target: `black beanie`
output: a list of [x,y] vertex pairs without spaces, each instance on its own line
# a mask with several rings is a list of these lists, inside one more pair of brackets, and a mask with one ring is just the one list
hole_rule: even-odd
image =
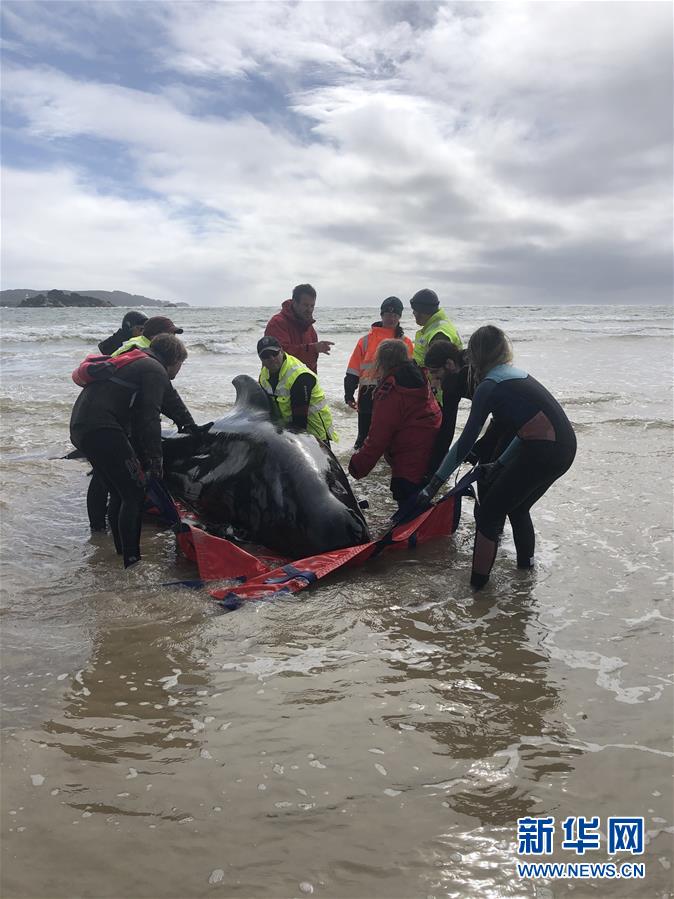
[[413,309],[426,310],[437,310],[439,307],[439,300],[437,295],[433,290],[427,289],[423,289],[414,294],[410,301],[410,304]]
[[122,330],[125,332],[130,333],[133,327],[142,326],[147,322],[148,318],[143,313],[133,310],[131,310],[124,315],[122,322]]
[[401,316],[403,311],[403,303],[397,296],[388,296],[382,303],[380,309],[380,313],[391,312]]

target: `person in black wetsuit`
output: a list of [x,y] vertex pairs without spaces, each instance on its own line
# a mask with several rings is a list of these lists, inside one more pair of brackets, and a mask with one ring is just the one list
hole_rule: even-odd
[[[187,356],[187,351],[181,341],[173,335],[163,334],[153,339],[145,358],[129,363],[115,381],[109,379],[91,383],[83,389],[73,407],[70,423],[70,437],[74,446],[85,454],[96,474],[110,491],[109,519],[116,549],[123,557],[126,569],[140,560],[140,535],[146,476],[162,478],[162,453],[160,415],[163,411],[184,429],[197,429],[194,420],[171,384]],[[133,447],[129,438],[132,433]]]
[[572,426],[560,405],[547,389],[526,372],[512,366],[512,351],[507,337],[498,327],[488,325],[478,329],[471,338],[466,352],[470,367],[470,382],[475,385],[470,415],[462,433],[446,455],[427,487],[417,497],[417,506],[425,506],[471,451],[487,418],[491,414],[496,427],[514,436],[496,461],[482,467],[482,478],[479,484],[480,502],[475,508],[476,528],[471,578],[471,585],[478,590],[488,582],[506,517],[511,521],[519,568],[531,568],[534,562],[535,537],[530,510],[551,485],[569,469],[576,454],[576,437]]
[[429,470],[429,474],[435,471],[451,445],[454,436],[460,398],[470,398],[473,392],[469,389],[468,366],[465,350],[458,347],[448,339],[436,338],[429,347],[424,358],[424,365],[433,389],[441,391],[442,401],[442,424],[437,436]]
[[127,341],[142,334],[143,328],[148,319],[144,314],[134,310],[131,310],[124,315],[121,326],[115,333],[101,341],[98,345],[100,352],[105,355],[110,355]]
[[[425,357],[425,366],[434,391],[439,388],[442,399],[442,423],[435,445],[428,472],[429,478],[436,470],[444,458],[454,438],[458,409],[461,398],[472,400],[473,391],[466,350],[458,348],[453,342],[443,339],[436,339],[429,348]],[[486,432],[476,443],[465,459],[472,464],[491,461],[510,441],[514,435],[512,431],[502,430],[492,419]]]
[[[87,494],[87,510],[91,531],[105,531],[108,502],[108,490],[104,482],[92,471]],[[142,313],[132,309],[123,316],[121,327],[116,332],[98,344],[98,348],[102,355],[110,355],[128,340],[141,334],[145,323],[149,319]]]

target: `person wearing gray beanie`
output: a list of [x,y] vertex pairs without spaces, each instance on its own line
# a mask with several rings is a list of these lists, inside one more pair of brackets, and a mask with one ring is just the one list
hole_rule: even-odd
[[[462,341],[456,328],[444,310],[440,308],[439,299],[435,291],[427,288],[416,292],[410,300],[410,304],[415,320],[420,327],[415,335],[414,348],[414,358],[419,366],[426,367],[425,357],[431,343],[437,339],[450,340],[459,350],[463,348]],[[437,388],[433,391],[438,402],[442,406],[443,398],[441,389]]]
[[420,327],[415,336],[414,347],[414,358],[418,365],[425,366],[425,354],[433,340],[442,337],[451,341],[460,349],[462,348],[462,341],[456,328],[443,309],[440,308],[439,299],[435,291],[428,289],[423,289],[416,292],[410,300],[410,304],[415,320]]

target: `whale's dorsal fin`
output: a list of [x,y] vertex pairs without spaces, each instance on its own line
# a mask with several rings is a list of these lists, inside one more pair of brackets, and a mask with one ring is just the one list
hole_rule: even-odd
[[238,375],[233,379],[232,383],[236,391],[236,399],[233,411],[243,411],[263,413],[271,418],[271,408],[269,398],[259,383],[247,375]]

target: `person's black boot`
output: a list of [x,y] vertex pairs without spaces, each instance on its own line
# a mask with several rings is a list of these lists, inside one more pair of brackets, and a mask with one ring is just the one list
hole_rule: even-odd
[[489,576],[487,575],[480,574],[474,571],[471,572],[470,584],[472,588],[476,591],[480,590],[487,584],[489,580]]

